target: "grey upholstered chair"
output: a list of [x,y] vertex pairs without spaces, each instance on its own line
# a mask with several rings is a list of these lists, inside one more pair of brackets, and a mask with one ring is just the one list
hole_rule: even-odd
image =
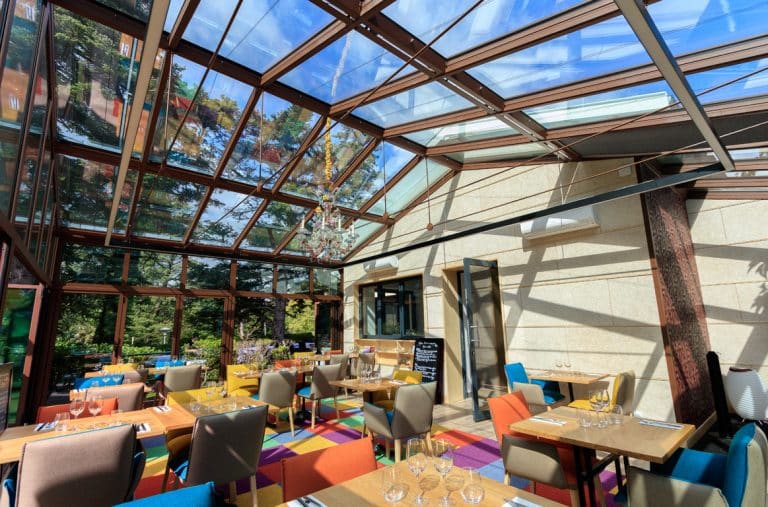
[[259,392],[256,398],[261,401],[277,409],[276,417],[279,419],[279,414],[281,410],[288,408],[289,422],[292,436],[295,436],[294,421],[294,399],[296,383],[296,374],[289,371],[279,371],[263,374],[260,380]]
[[138,383],[146,384],[148,376],[148,370],[146,369],[142,368],[137,370],[127,370],[123,372],[124,378],[123,384]]
[[615,393],[614,397],[615,405],[621,405],[623,414],[628,415],[632,415],[634,408],[634,394],[636,382],[636,376],[634,370],[630,370],[617,374],[616,382],[620,381],[620,385],[614,389]]
[[329,365],[317,366],[313,369],[311,385],[303,387],[297,392],[298,396],[311,401],[311,428],[314,429],[317,412],[317,404],[324,399],[333,398],[336,411],[336,418],[339,419],[339,413],[337,401],[338,388],[328,382],[342,379],[345,365],[340,363]]
[[128,411],[139,410],[143,408],[144,396],[144,383],[132,383],[113,386],[97,387],[89,388],[86,393],[86,400],[90,399],[95,396],[100,396],[104,399],[111,398],[118,398],[118,404],[117,408],[124,411]]
[[137,440],[134,428],[130,425],[116,427],[30,442],[24,446],[19,464],[15,490],[15,499],[11,499],[8,491],[4,488],[2,504],[20,507],[67,507],[73,505],[86,505],[96,507],[108,507],[131,499],[144,467],[145,455]]
[[330,356],[330,365],[340,364],[344,365],[343,371],[342,369],[343,377],[341,378],[348,378],[350,373],[349,368],[349,354],[334,354]]
[[399,462],[401,458],[402,440],[419,435],[426,435],[429,443],[431,436],[431,428],[433,420],[433,410],[436,391],[436,382],[401,386],[396,392],[393,412],[390,418],[384,408],[366,402],[363,409],[364,423],[369,434],[379,435],[387,439],[385,447],[388,457],[390,440],[394,441],[395,457],[395,462]]
[[375,353],[371,352],[360,352],[355,363],[353,373],[355,377],[360,378],[363,366],[375,366]]
[[185,366],[171,367],[167,368],[163,382],[164,393],[176,391],[183,391],[200,388],[202,379],[201,377],[202,365],[189,365]]
[[252,505],[257,506],[256,475],[263,443],[268,407],[264,405],[258,407],[219,414],[198,417],[194,426],[189,449],[189,460],[177,469],[177,477],[187,485],[199,485],[210,481],[216,484],[229,484],[230,500],[233,504],[236,500],[235,481],[245,477],[250,477]]

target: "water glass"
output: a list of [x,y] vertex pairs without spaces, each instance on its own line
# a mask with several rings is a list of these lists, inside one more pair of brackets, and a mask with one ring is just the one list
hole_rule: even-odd
[[55,429],[57,431],[67,431],[69,423],[70,418],[70,414],[66,412],[58,413],[54,417]]
[[407,464],[411,472],[418,477],[426,469],[427,463],[427,457],[425,451],[426,443],[423,438],[416,437],[408,439],[406,448]]
[[448,507],[456,504],[449,498],[453,492],[461,490],[464,484],[465,480],[464,474],[455,469],[444,477],[444,484],[446,492],[441,501],[441,506]]
[[621,405],[615,405],[611,411],[610,415],[612,424],[619,425],[623,423],[623,410]]
[[485,492],[482,483],[481,476],[478,470],[474,468],[466,468],[467,475],[463,489],[461,491],[461,495],[464,501],[469,504],[478,504],[483,501]]
[[402,500],[407,494],[409,487],[402,479],[398,470],[394,467],[388,467],[383,471],[382,478],[382,493],[384,498],[387,503],[396,503]]
[[424,496],[426,493],[438,487],[440,483],[440,477],[433,473],[425,473],[420,476],[418,483],[420,489],[420,493],[414,501],[414,505],[426,505],[430,502]]
[[85,405],[83,399],[76,398],[70,402],[69,410],[75,420],[85,409]]
[[454,456],[452,447],[449,442],[442,440],[434,440],[433,443],[434,449],[433,464],[437,472],[444,478],[450,471],[453,466]]
[[579,410],[579,423],[580,427],[586,429],[592,426],[592,412],[588,410]]

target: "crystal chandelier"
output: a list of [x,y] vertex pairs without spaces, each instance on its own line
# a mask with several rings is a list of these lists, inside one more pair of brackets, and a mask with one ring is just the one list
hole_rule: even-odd
[[300,247],[307,252],[313,260],[324,262],[342,260],[344,256],[352,250],[358,237],[354,229],[354,222],[349,231],[342,228],[342,216],[335,204],[336,195],[339,190],[332,185],[331,176],[331,153],[330,118],[326,120],[325,141],[325,162],[324,181],[317,186],[316,193],[318,202],[312,222],[312,228],[310,232],[305,226],[305,220],[302,219],[301,226],[297,233]]

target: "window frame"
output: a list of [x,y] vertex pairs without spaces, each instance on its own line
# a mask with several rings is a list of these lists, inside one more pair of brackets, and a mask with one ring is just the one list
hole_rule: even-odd
[[[423,301],[424,291],[423,276],[413,276],[405,278],[382,280],[371,283],[358,285],[358,339],[392,339],[396,340],[407,339],[413,339],[425,336],[424,305]],[[420,288],[419,300],[420,299],[422,329],[418,329],[416,333],[412,335],[406,334],[405,323],[406,309],[405,300],[406,284],[417,280]],[[390,289],[393,284],[397,284],[397,312],[399,328],[399,334],[383,334],[383,306],[385,290]],[[365,334],[364,319],[365,311],[363,294],[366,288],[374,287],[375,300],[374,304],[375,334]]]

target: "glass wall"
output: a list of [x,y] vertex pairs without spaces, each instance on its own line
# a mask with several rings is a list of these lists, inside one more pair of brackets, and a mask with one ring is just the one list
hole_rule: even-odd
[[172,338],[176,301],[175,297],[132,296],[128,300],[122,355],[123,359],[128,362],[151,362],[161,355],[170,355],[172,348]]
[[360,309],[360,323],[359,327],[361,338],[394,338],[424,336],[424,325],[422,295],[422,281],[420,277],[414,277],[405,279],[386,281],[360,287],[359,293]]

